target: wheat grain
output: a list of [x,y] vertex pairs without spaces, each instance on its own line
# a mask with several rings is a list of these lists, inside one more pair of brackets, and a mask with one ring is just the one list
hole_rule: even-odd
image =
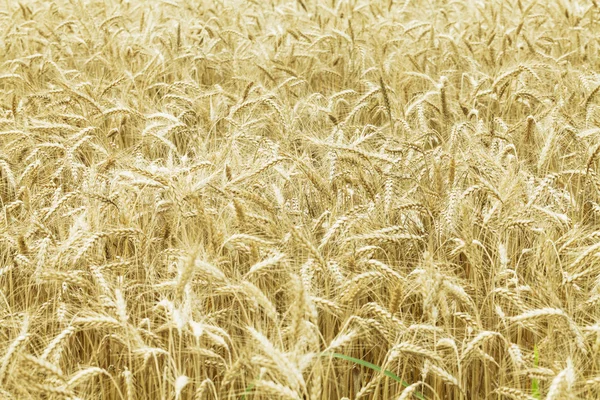
[[569,357],[566,361],[567,365],[552,381],[550,385],[546,399],[550,400],[562,398],[567,398],[573,395],[573,386],[576,379],[576,375],[572,361]]
[[[7,378],[8,371],[15,359],[17,351],[29,340],[30,336],[27,332],[23,332],[14,340],[10,344],[1,360],[0,367],[0,384],[4,384]],[[24,325],[27,327],[27,324]]]
[[67,388],[73,388],[90,378],[99,375],[108,375],[107,371],[101,368],[95,367],[88,367],[77,372],[70,377],[67,383]]
[[259,380],[255,382],[255,388],[258,390],[263,390],[271,396],[275,396],[278,398],[284,399],[299,400],[300,396],[295,391],[288,387],[278,383],[271,381],[263,380]]
[[473,351],[479,346],[483,345],[490,340],[495,337],[500,337],[500,334],[498,332],[486,331],[482,331],[472,340],[471,340],[463,350],[461,356],[461,361],[467,360]]
[[514,388],[506,387],[501,387],[497,389],[494,392],[505,397],[507,397],[516,400],[533,400],[536,398],[534,397],[529,395],[520,390]]
[[37,358],[29,355],[24,355],[24,364],[26,364],[45,374],[50,376],[55,379],[64,383],[66,379],[63,373],[60,368],[53,364],[41,358]]

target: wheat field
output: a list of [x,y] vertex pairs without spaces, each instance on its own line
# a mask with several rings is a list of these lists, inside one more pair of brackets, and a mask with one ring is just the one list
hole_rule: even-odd
[[0,12],[0,399],[240,399],[375,399],[379,400],[494,399],[600,399],[600,41],[600,9],[596,0],[22,0],[2,0]]

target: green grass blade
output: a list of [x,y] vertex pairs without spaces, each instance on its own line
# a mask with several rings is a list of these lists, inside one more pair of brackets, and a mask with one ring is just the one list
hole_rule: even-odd
[[246,400],[246,396],[249,395],[254,388],[255,386],[255,380],[249,385],[248,385],[244,391],[244,392],[241,397],[241,400]]
[[[356,358],[339,353],[322,353],[321,356],[326,357],[331,357],[349,361],[373,370],[378,372],[382,371],[381,367],[375,364]],[[403,380],[391,371],[385,369],[384,375],[398,382],[405,387],[410,386],[407,382]],[[255,385],[253,381],[245,390],[241,397],[242,400],[246,400],[246,396],[251,392]],[[412,395],[416,398],[420,400],[427,400],[421,393],[417,392]]]
[[[379,366],[363,360],[338,353],[322,353],[321,356],[325,356],[332,357],[352,362],[357,364],[368,368],[378,372],[382,372],[382,368]],[[407,382],[403,380],[391,371],[390,370],[383,371],[384,375],[398,382],[405,387],[410,386]],[[421,393],[417,392],[412,395],[420,400],[426,400],[424,396]]]
[[[532,395],[534,398],[539,400],[542,398],[539,386],[539,381],[537,378],[533,378],[531,383]],[[539,351],[537,345],[534,345],[534,365],[536,368],[539,364]]]

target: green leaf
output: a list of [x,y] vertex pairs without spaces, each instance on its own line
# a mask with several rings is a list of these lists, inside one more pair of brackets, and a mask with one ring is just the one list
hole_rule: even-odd
[[[326,357],[338,358],[343,360],[352,362],[356,364],[360,365],[378,372],[382,372],[382,368],[379,366],[363,360],[342,354],[338,353],[321,353],[321,356]],[[405,387],[410,386],[407,382],[403,380],[391,371],[390,370],[383,371],[384,375],[398,382]],[[246,400],[246,396],[250,394],[255,385],[253,381],[244,391],[241,397],[242,400]],[[412,395],[416,398],[420,400],[427,400],[420,392],[417,392]]]
[[[331,357],[340,359],[352,362],[368,368],[378,372],[382,371],[381,367],[366,361],[338,353],[322,353],[321,356],[327,357]],[[408,383],[389,370],[383,371],[384,375],[398,382],[404,386],[404,387],[408,387],[410,385]],[[426,400],[424,396],[421,393],[417,392],[412,395],[420,400]]]
[[244,391],[244,392],[241,397],[242,400],[246,400],[246,396],[249,395],[255,386],[254,380],[250,385],[248,385]]
[[[532,381],[531,388],[533,397],[539,400],[541,400],[542,397],[539,386],[539,381],[537,378],[533,378]],[[537,345],[534,345],[534,365],[536,368],[539,364],[539,351]]]

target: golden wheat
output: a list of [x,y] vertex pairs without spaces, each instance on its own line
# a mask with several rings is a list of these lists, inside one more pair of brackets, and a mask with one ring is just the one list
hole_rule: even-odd
[[289,398],[464,399],[493,398],[536,399],[599,398],[600,314],[598,219],[600,215],[600,120],[597,40],[600,9],[597,1],[473,0],[361,0],[245,2],[241,1],[139,0],[25,0],[0,4],[0,211],[0,398],[253,399]]

